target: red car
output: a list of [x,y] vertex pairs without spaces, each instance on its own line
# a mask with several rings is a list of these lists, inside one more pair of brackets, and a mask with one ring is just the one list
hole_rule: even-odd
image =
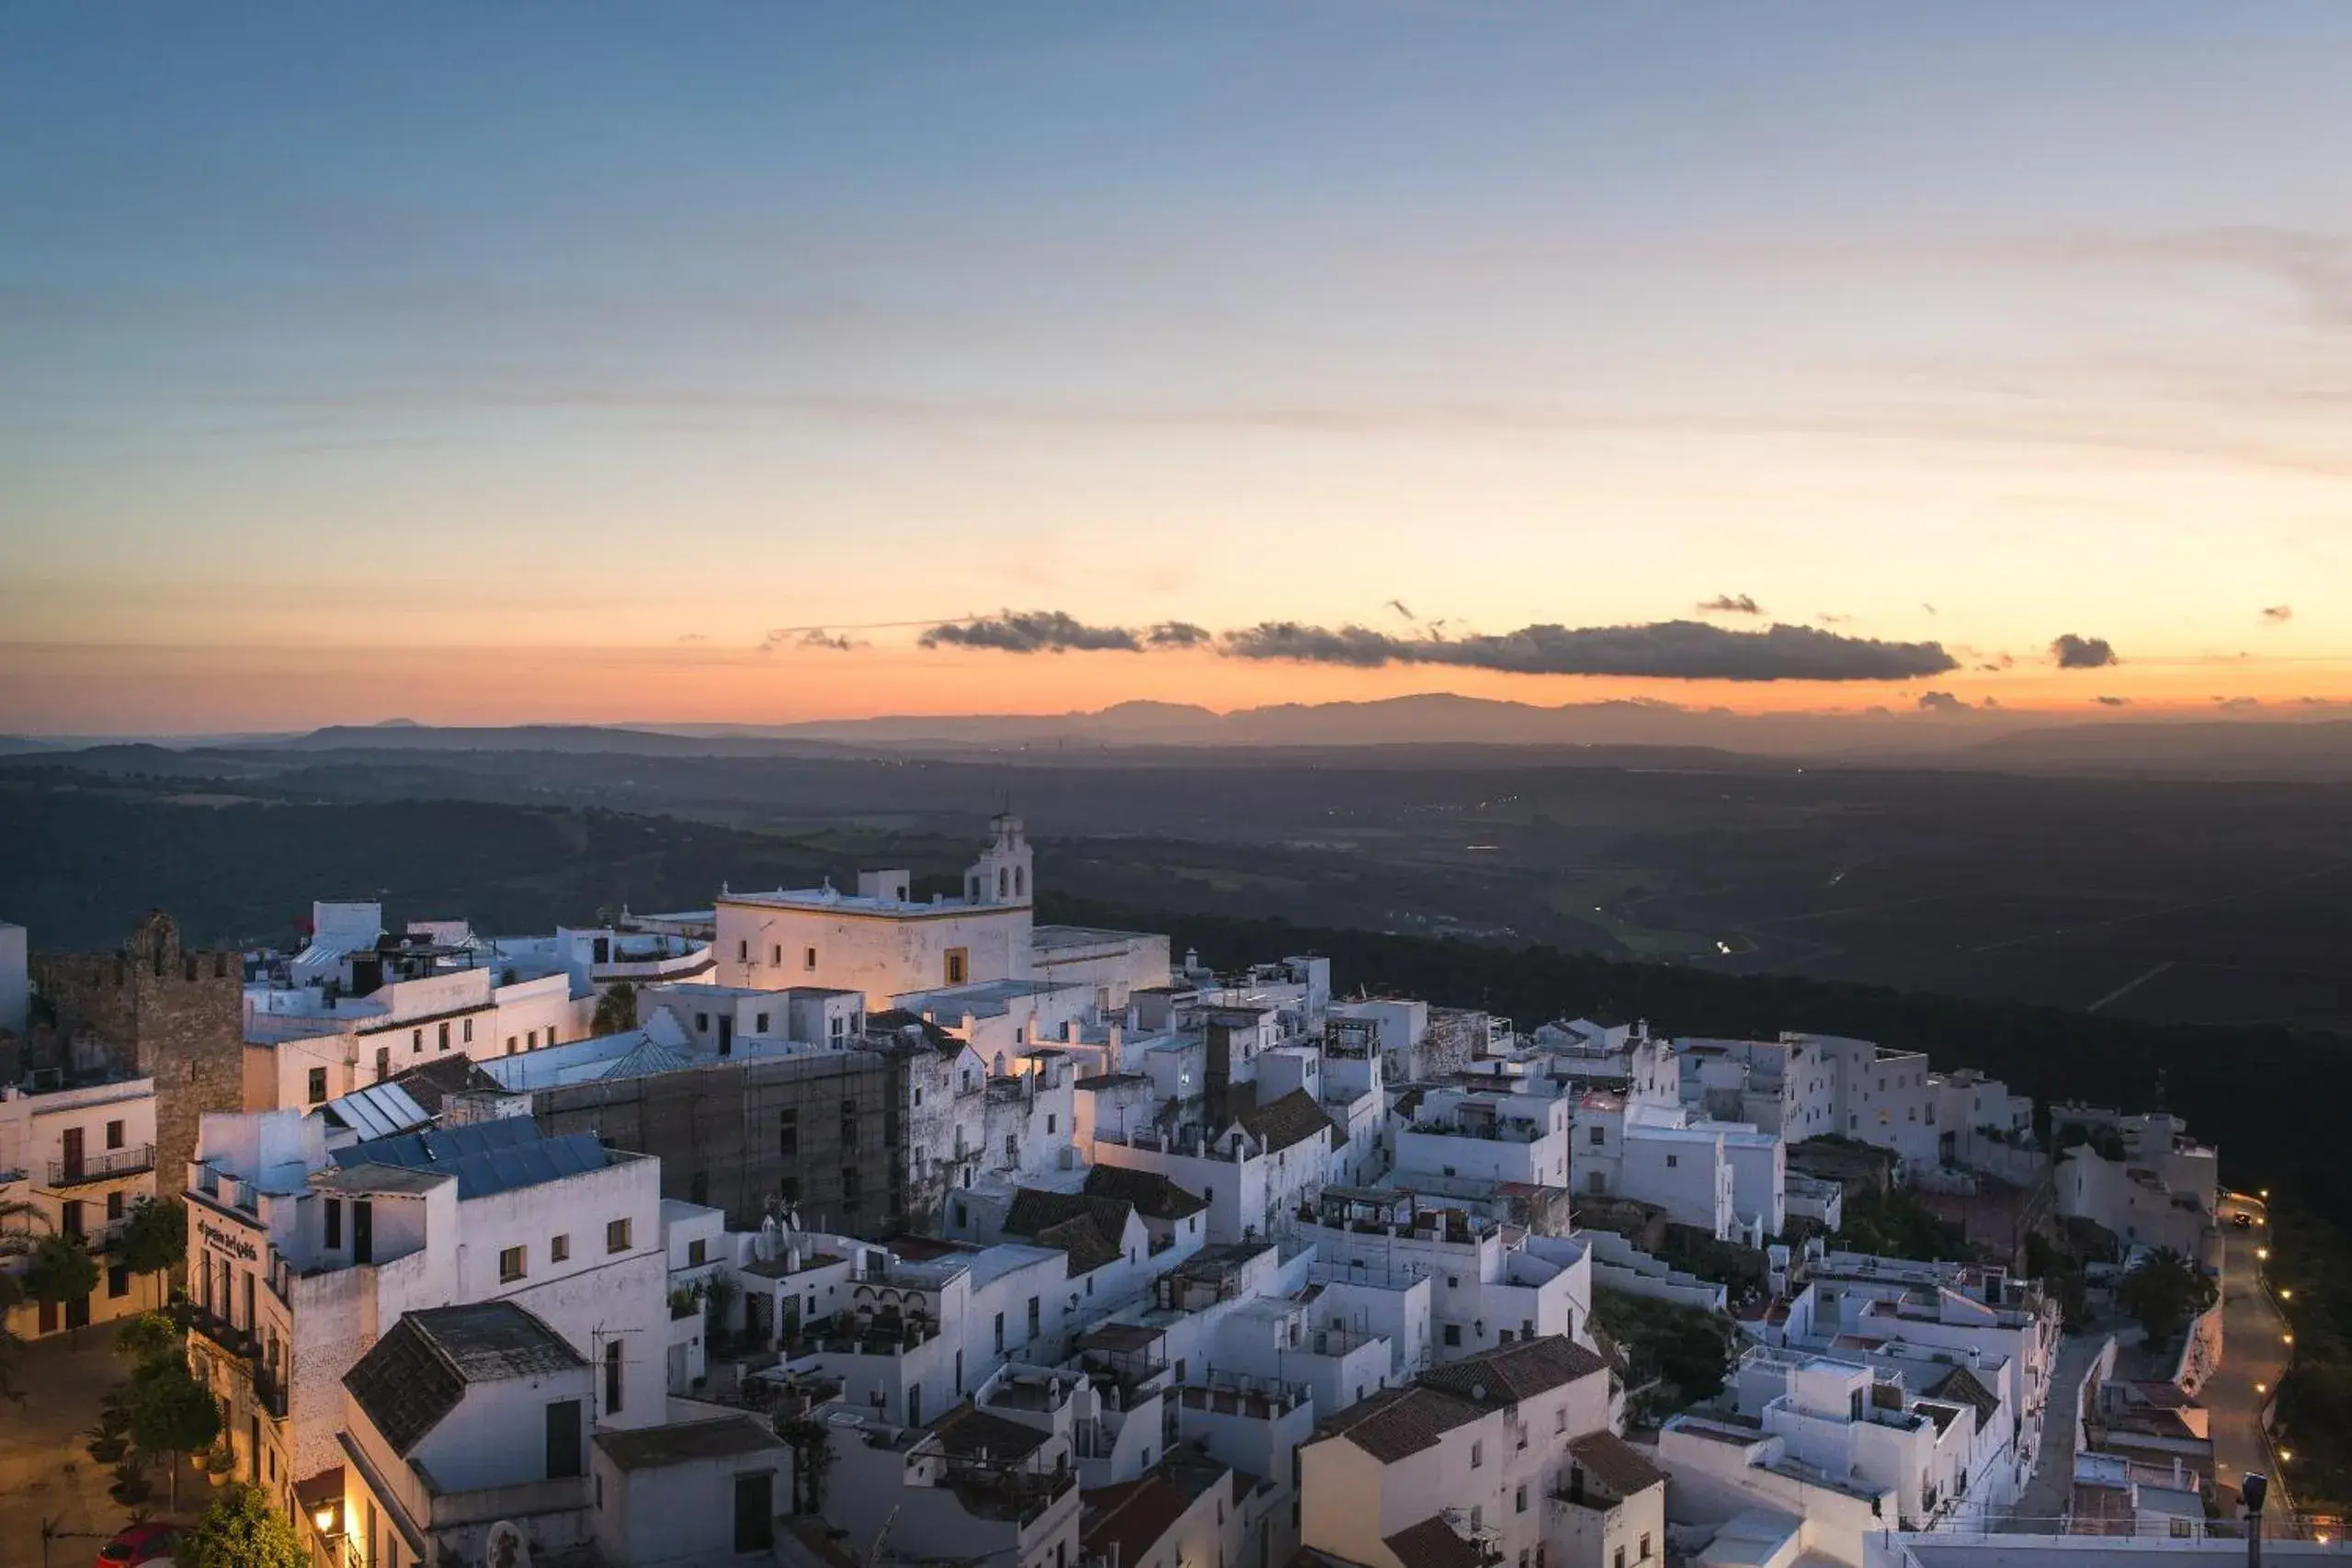
[[95,1568],[131,1568],[169,1556],[174,1545],[175,1529],[167,1524],[150,1522],[131,1525],[119,1531],[100,1549],[96,1559]]

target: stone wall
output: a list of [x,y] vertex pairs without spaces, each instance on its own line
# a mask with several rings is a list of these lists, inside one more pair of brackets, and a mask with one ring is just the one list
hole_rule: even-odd
[[662,1196],[722,1208],[735,1229],[754,1228],[784,1199],[793,1203],[808,1228],[868,1236],[889,1235],[902,1226],[906,1197],[902,1182],[903,1117],[893,1099],[894,1074],[881,1052],[853,1051],[714,1062],[618,1081],[595,1081],[532,1092],[532,1116],[549,1136],[593,1131],[609,1146],[660,1158]]
[[241,960],[237,953],[184,950],[175,921],[159,909],[142,920],[122,948],[112,953],[38,955],[31,963],[35,985],[55,1013],[60,1035],[67,1040],[95,1040],[120,1069],[153,1078],[156,1096],[158,1190],[176,1194],[185,1183],[201,1114],[244,1109]]

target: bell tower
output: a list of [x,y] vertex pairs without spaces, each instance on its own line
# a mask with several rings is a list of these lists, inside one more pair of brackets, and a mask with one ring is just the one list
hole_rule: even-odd
[[999,813],[991,819],[992,840],[966,873],[966,901],[976,905],[1030,905],[1033,896],[1033,854],[1025,838],[1022,821],[1010,813]]

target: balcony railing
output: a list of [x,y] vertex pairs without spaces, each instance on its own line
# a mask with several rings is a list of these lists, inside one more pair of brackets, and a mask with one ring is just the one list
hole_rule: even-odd
[[50,1161],[48,1165],[49,1186],[57,1187],[105,1181],[152,1171],[154,1166],[154,1146],[151,1144],[90,1154],[74,1161]]
[[260,1369],[260,1346],[258,1339],[251,1330],[236,1326],[227,1317],[193,1303],[186,1303],[176,1309],[175,1315],[189,1332],[201,1335],[227,1354],[252,1363],[256,1372]]

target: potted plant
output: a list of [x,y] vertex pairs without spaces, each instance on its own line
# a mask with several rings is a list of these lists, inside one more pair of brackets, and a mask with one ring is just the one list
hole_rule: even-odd
[[108,1489],[110,1497],[125,1506],[135,1506],[145,1502],[151,1497],[153,1489],[142,1465],[134,1455],[117,1464],[113,1470],[114,1480]]
[[112,1466],[120,1462],[128,1453],[130,1446],[124,1425],[109,1415],[90,1429],[85,1449],[93,1461],[102,1465]]
[[204,1453],[199,1461],[210,1483],[216,1488],[223,1486],[233,1478],[236,1464],[234,1452],[226,1440],[217,1443]]

